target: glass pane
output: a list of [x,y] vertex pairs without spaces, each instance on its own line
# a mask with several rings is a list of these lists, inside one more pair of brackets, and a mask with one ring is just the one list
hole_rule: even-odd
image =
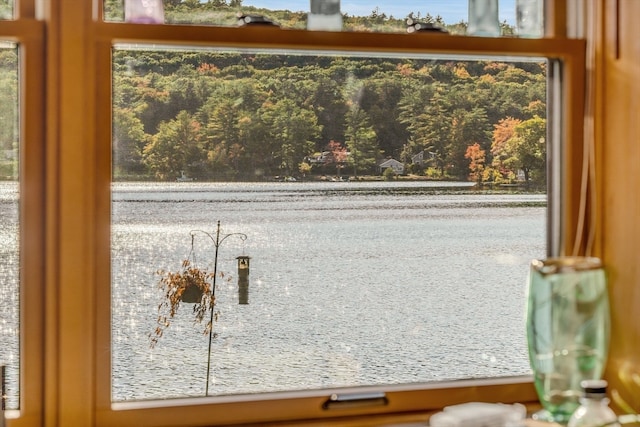
[[[465,34],[468,20],[468,0],[446,0],[423,3],[412,1],[393,1],[385,0],[374,3],[364,0],[340,2],[340,10],[343,16],[341,29],[348,31],[407,32],[406,18],[410,17],[416,22],[432,24],[445,29],[452,34]],[[311,9],[310,0],[284,1],[250,0],[211,0],[195,1],[163,0],[164,23],[232,26],[238,25],[238,15],[259,15],[283,28],[296,29],[307,29],[308,14]],[[150,14],[153,14],[151,5],[156,0],[105,0],[105,21],[123,21],[125,17],[125,4],[138,5],[145,3]],[[516,17],[515,8],[515,0],[499,0],[499,18],[503,35],[513,35]]]
[[0,20],[4,20],[13,19],[14,15],[14,0],[0,0]]
[[6,365],[8,381],[7,386],[7,404],[9,409],[18,409],[19,383],[19,266],[19,219],[18,160],[19,141],[18,126],[18,48],[13,44],[0,42],[0,100],[0,141],[0,260],[0,351],[0,364]]
[[[512,62],[494,59],[327,55],[309,52],[135,50],[123,45],[114,50],[112,233],[112,368],[114,400],[253,393],[529,374],[524,328],[524,290],[530,259],[545,256],[547,197],[545,193],[546,61]],[[194,304],[182,302],[173,319],[170,315],[171,302],[180,302],[178,287],[204,279],[183,274],[169,278],[160,271],[183,272],[183,260],[215,274],[215,308],[204,305],[201,322],[194,323]],[[163,277],[168,280],[169,299],[158,286]],[[244,268],[241,256],[250,257],[249,270]],[[206,328],[213,317],[213,334]]]

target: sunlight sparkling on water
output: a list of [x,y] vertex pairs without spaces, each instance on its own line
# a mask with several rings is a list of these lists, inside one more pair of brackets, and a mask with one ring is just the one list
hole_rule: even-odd
[[[229,238],[220,249],[219,270],[229,274],[231,281],[218,280],[217,307],[221,315],[214,327],[218,335],[213,344],[210,392],[215,395],[366,385],[376,383],[389,384],[529,374],[523,321],[525,284],[530,260],[545,255],[545,195],[482,193],[454,184],[376,182],[372,183],[160,184],[116,184],[113,193],[112,256],[112,355],[113,397],[114,401],[204,395],[208,338],[201,325],[193,325],[190,306],[183,307],[154,350],[148,345],[160,297],[156,285],[158,268],[177,268],[190,251],[190,230],[214,231],[216,221],[221,220],[223,233],[245,232],[247,240]],[[17,186],[0,185],[0,208],[3,220],[0,229],[0,248],[2,252],[0,302],[3,315],[0,321],[0,360],[9,366],[9,404],[16,407],[18,394],[19,328]],[[251,256],[249,305],[239,305],[235,256]],[[213,244],[204,237],[195,240],[198,265],[212,267]]]
[[[230,238],[220,249],[219,269],[234,276],[231,282],[218,283],[217,298],[220,317],[214,328],[219,335],[214,341],[210,387],[213,394],[246,393],[512,375],[529,374],[523,329],[524,289],[530,259],[544,255],[546,199],[545,195],[482,194],[454,184],[404,183],[372,183],[178,184],[163,185],[127,184],[114,186],[113,229],[113,400],[203,395],[205,385],[208,337],[191,320],[189,307],[185,307],[154,349],[148,345],[159,300],[154,273],[158,268],[177,268],[190,251],[190,230],[214,231],[216,221],[220,219],[224,233],[242,232],[250,236],[245,243]],[[250,305],[237,305],[235,257],[242,254],[251,256]],[[214,246],[206,238],[195,240],[198,264],[211,267]]]
[[7,388],[7,408],[17,408],[18,404],[19,380],[19,292],[18,286],[19,276],[18,241],[18,185],[14,182],[0,182],[0,314],[0,364],[6,365],[8,381]]

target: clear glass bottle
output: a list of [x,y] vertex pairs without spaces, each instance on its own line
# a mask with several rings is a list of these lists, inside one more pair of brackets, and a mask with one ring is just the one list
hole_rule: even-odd
[[501,36],[501,30],[499,20],[498,8],[499,4],[498,0],[469,0],[468,5],[468,21],[467,34],[475,36],[496,37]]
[[163,24],[165,19],[163,4],[162,0],[125,0],[125,22],[145,24]]
[[544,0],[516,0],[516,30],[519,37],[540,38],[544,36]]
[[333,31],[342,31],[342,15],[340,9],[340,0],[310,0],[310,12],[307,18],[307,30]]
[[617,416],[609,406],[609,400],[606,396],[607,384],[606,380],[586,380],[581,383],[584,394],[580,401],[580,406],[575,410],[568,423],[567,427],[620,427]]

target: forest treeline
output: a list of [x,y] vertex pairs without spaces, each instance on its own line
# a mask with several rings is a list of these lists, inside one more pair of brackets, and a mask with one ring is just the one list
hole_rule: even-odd
[[167,51],[115,50],[114,55],[114,178],[172,180],[183,174],[198,180],[262,180],[280,176],[306,177],[323,174],[369,175],[379,173],[378,164],[391,157],[405,164],[407,172],[437,179],[469,179],[482,182],[544,181],[545,161],[546,66],[544,62],[509,63],[493,61],[435,60],[423,58],[357,57],[343,56],[204,51]]
[[17,179],[18,173],[18,166],[17,162],[18,152],[18,57],[16,48],[8,46],[4,48],[0,46],[0,180],[13,180]]
[[[310,179],[324,175],[362,176],[381,174],[378,165],[390,157],[404,164],[405,173],[436,179],[472,180],[481,183],[510,183],[523,181],[544,184],[546,149],[546,62],[503,62],[493,59],[482,60],[345,56],[304,53],[228,52],[216,50],[147,50],[118,47],[113,54],[113,180],[151,180],[174,181],[181,176],[202,181],[265,180],[286,176]],[[0,159],[0,177],[15,177],[17,138],[17,49],[0,49],[0,93],[4,101],[0,106],[0,146],[4,154]],[[168,14],[201,8],[230,12],[235,8],[223,1],[215,8],[213,2],[188,6],[188,2],[165,1]],[[373,9],[381,23],[393,19]]]

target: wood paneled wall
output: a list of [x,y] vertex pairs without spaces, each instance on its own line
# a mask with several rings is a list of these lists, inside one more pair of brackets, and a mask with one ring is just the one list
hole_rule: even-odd
[[640,31],[640,0],[588,0],[591,23],[588,36],[591,52],[594,56],[593,82],[595,86],[595,100],[593,107],[598,189],[599,250],[608,270],[612,312],[612,337],[608,367],[605,375],[609,382],[614,406],[621,411],[626,401],[635,411],[640,411]]

